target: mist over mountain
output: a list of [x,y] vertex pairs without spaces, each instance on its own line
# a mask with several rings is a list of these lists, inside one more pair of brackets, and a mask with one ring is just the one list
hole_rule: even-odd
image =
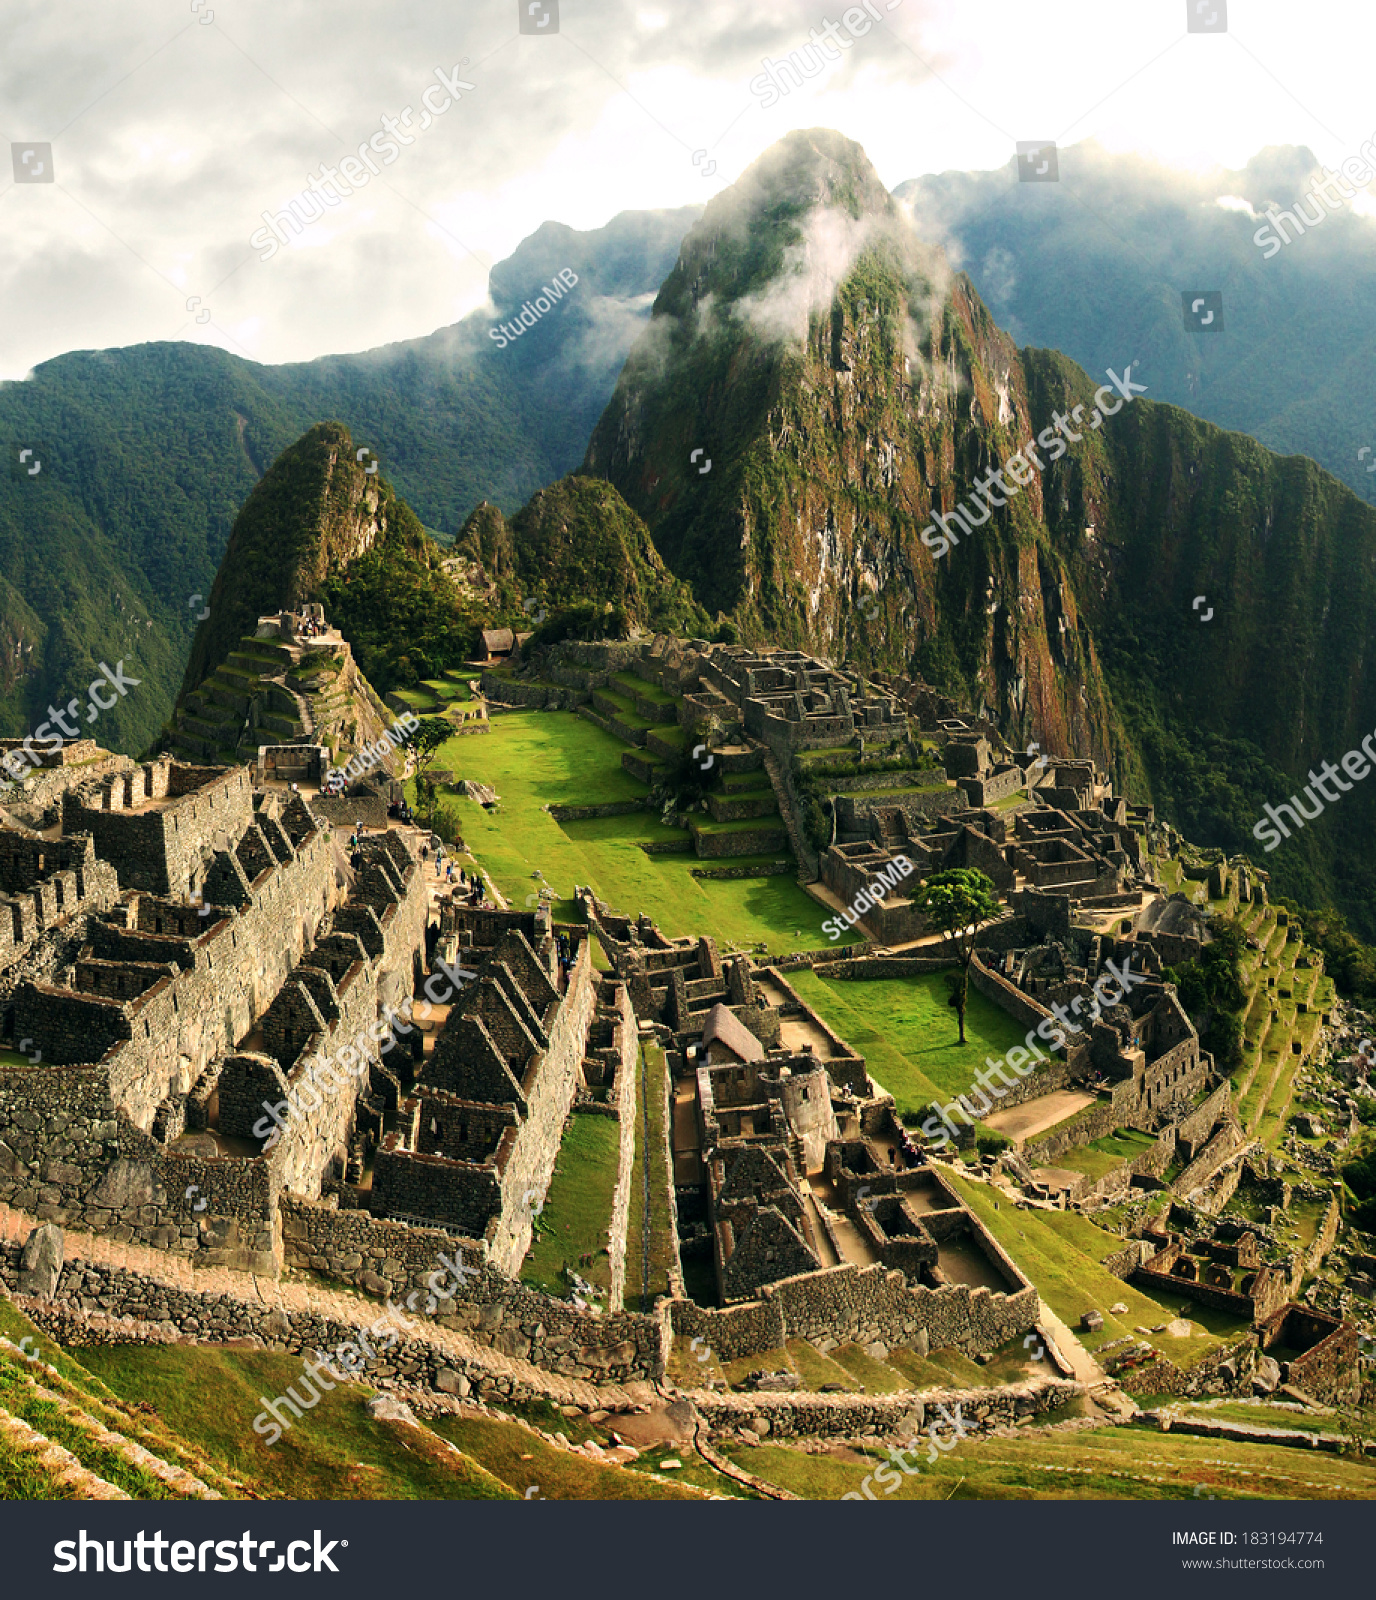
[[[1347,207],[1331,212],[1308,192],[1323,168],[1305,148],[1275,147],[1261,151],[1240,171],[1185,172],[1132,155],[1111,154],[1091,140],[1058,151],[1059,182],[1020,182],[1015,164],[987,173],[946,172],[905,181],[894,192],[921,235],[943,245],[954,264],[966,271],[1000,324],[1019,343],[1060,349],[1091,372],[1132,361],[1155,399],[1169,401],[1221,426],[1247,432],[1281,454],[1308,454],[1369,501],[1376,501],[1370,446],[1376,447],[1369,422],[1376,404],[1376,219]],[[1181,301],[1184,290],[1221,290],[1225,315],[1221,334],[1186,331]],[[1298,199],[1309,217],[1323,218],[1300,233],[1282,219],[1289,245],[1254,242],[1269,209],[1292,210]]]

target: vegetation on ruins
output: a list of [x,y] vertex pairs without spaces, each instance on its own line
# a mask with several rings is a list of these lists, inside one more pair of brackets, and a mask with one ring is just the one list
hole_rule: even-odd
[[1376,1142],[1368,1134],[1364,1140],[1361,1153],[1342,1167],[1341,1173],[1353,1200],[1348,1220],[1363,1231],[1376,1233]]
[[1344,914],[1330,906],[1320,910],[1303,906],[1290,899],[1280,898],[1275,902],[1285,907],[1303,926],[1306,940],[1323,954],[1325,971],[1332,976],[1340,992],[1367,1008],[1376,1005],[1376,948],[1364,942],[1353,933]]
[[1247,935],[1235,920],[1216,919],[1209,925],[1212,937],[1195,959],[1176,968],[1166,967],[1163,975],[1177,986],[1180,1000],[1199,1034],[1201,1046],[1212,1052],[1221,1071],[1231,1072],[1243,1063],[1242,1020],[1250,999],[1241,964],[1247,947]]
[[979,869],[955,868],[932,874],[913,897],[914,904],[927,918],[933,929],[947,935],[956,950],[958,965],[951,981],[952,993],[951,1003],[957,1011],[960,1043],[965,1044],[965,1021],[970,967],[978,935],[982,928],[999,917],[1002,911],[993,882]]

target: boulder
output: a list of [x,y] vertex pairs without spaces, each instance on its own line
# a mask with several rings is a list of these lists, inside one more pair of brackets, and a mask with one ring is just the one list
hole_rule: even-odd
[[1110,1314],[1116,1316],[1120,1316],[1128,1314],[1129,1308],[1126,1303],[1119,1301],[1110,1307]]
[[379,1394],[366,1403],[366,1413],[374,1419],[407,1423],[414,1426],[419,1426],[416,1418],[410,1407],[405,1402],[390,1394]]
[[1252,1377],[1253,1393],[1260,1394],[1272,1394],[1282,1381],[1282,1373],[1279,1363],[1271,1357],[1263,1355],[1259,1360]]
[[61,1228],[52,1223],[43,1223],[30,1233],[23,1249],[17,1286],[19,1293],[47,1300],[53,1297],[61,1274],[64,1258],[64,1234]]
[[464,1399],[470,1394],[471,1385],[467,1378],[453,1369],[443,1366],[437,1373],[435,1383],[440,1391]]
[[1102,1330],[1104,1323],[1103,1314],[1095,1308],[1082,1313],[1080,1320],[1080,1326],[1083,1331],[1094,1332]]

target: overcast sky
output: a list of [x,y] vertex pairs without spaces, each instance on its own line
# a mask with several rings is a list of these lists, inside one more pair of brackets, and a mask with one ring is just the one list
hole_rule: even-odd
[[[831,126],[862,143],[888,187],[924,173],[1005,166],[1019,140],[1098,141],[1191,168],[1238,167],[1266,144],[1304,144],[1335,167],[1376,131],[1370,72],[1376,19],[1367,0],[1025,0],[869,0],[881,23],[857,8],[790,0],[727,4],[696,0],[420,0],[0,0],[0,134],[27,177],[12,183],[9,159],[0,170],[0,377],[21,377],[37,363],[69,349],[197,338],[267,363],[301,359],[426,334],[485,302],[487,270],[547,218],[594,228],[623,210],[705,201],[790,128]],[[275,213],[345,155],[364,182],[345,198],[332,184],[320,217],[264,261],[263,212]],[[848,42],[835,61],[767,108],[757,79],[763,58],[786,58],[831,20]],[[1227,33],[1187,33],[1193,4],[1227,13]],[[389,142],[382,120],[410,109],[409,144]],[[518,14],[534,5],[531,24],[557,9],[541,33],[518,33]],[[33,143],[51,142],[51,182],[32,181],[44,158]],[[449,94],[436,76],[473,85],[434,118]],[[846,15],[870,27],[860,38],[838,29]],[[373,176],[356,154],[374,135]]]

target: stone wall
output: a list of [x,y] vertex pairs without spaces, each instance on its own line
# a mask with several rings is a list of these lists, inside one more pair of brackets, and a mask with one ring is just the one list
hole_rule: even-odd
[[81,835],[57,841],[0,829],[0,971],[11,967],[30,954],[48,931],[63,921],[84,912],[104,912],[114,905],[120,893],[115,868],[97,859],[91,837]]
[[524,1287],[483,1257],[483,1244],[445,1231],[415,1227],[292,1197],[283,1200],[283,1231],[287,1266],[319,1273],[418,1313],[431,1306],[437,1325],[457,1330],[505,1355],[526,1359],[552,1372],[599,1382],[657,1378],[664,1371],[664,1332],[657,1318],[624,1311],[596,1315]]
[[714,1430],[747,1428],[772,1438],[818,1438],[851,1439],[875,1433],[908,1440],[932,1421],[940,1422],[939,1405],[952,1414],[959,1405],[962,1427],[976,1436],[998,1427],[1009,1427],[1065,1405],[1084,1392],[1074,1380],[1044,1378],[1021,1384],[979,1389],[938,1388],[885,1395],[786,1393],[721,1394],[705,1391],[693,1392],[694,1405]]
[[568,805],[550,805],[545,807],[552,819],[561,823],[571,821],[626,815],[643,811],[647,808],[641,800],[626,800],[586,806]]
[[1033,1030],[1053,1014],[1000,975],[988,968],[976,954],[970,965],[970,984],[1007,1013],[1023,1030]]
[[[1146,1361],[1109,1369],[1125,1390],[1142,1395],[1170,1395],[1185,1397],[1231,1393],[1246,1387],[1258,1361],[1256,1335],[1250,1331],[1239,1339],[1218,1347],[1187,1368],[1182,1368],[1159,1354]],[[1190,1285],[1191,1298],[1196,1286]]]
[[562,1142],[564,1124],[580,1081],[582,1063],[597,998],[597,976],[591,962],[591,941],[585,939],[578,948],[568,980],[528,1102],[527,1114],[519,1127],[500,1179],[502,1206],[499,1224],[488,1240],[492,1261],[513,1276],[518,1272],[532,1239],[533,1217],[527,1194],[545,1195]]
[[[930,1348],[958,1348],[974,1354],[993,1350],[1035,1326],[1039,1297],[1031,1285],[1006,1295],[955,1284],[935,1289],[909,1285],[903,1273],[877,1265],[864,1268],[846,1265],[767,1284],[757,1301],[718,1310],[675,1300],[671,1313],[675,1334],[700,1337],[724,1361],[780,1348],[786,1338],[804,1338],[827,1350],[845,1342],[882,1343],[891,1347],[909,1347],[925,1332]],[[1015,1269],[1008,1263],[1009,1274],[1019,1282]]]
[[[1033,1167],[1053,1165],[1057,1156],[1108,1135],[1122,1122],[1122,1116],[1110,1099],[1086,1109],[1071,1122],[1029,1143],[1023,1150],[1024,1159]],[[1063,1085],[1069,1069],[1061,1062],[1061,1082],[1055,1082],[1056,1073],[1053,1067],[1051,1078],[1044,1082],[1041,1092]],[[1042,1078],[1042,1073],[1033,1075],[1027,1082]]]
[[1290,1356],[1285,1374],[1286,1381],[1314,1398],[1329,1404],[1350,1404],[1355,1400],[1359,1384],[1359,1331],[1356,1325],[1293,1304],[1279,1308],[1260,1329],[1260,1347],[1267,1352],[1277,1348],[1309,1345],[1301,1354]]
[[[195,910],[146,898],[127,903],[131,928],[98,923],[91,927],[96,957],[159,954],[174,972],[126,1004],[32,985],[16,1001],[19,1022],[49,1023],[55,1051],[70,1055],[80,1048],[61,1031],[99,1007],[118,1019],[124,1034],[95,1064],[60,1063],[0,1069],[0,1199],[43,1218],[193,1256],[198,1261],[272,1272],[276,1264],[276,1201],[282,1186],[318,1194],[323,1173],[345,1154],[359,1081],[346,1073],[288,1118],[286,1130],[266,1156],[187,1155],[165,1142],[179,1136],[193,1100],[203,1126],[205,1095],[195,1096],[207,1072],[231,1075],[224,1094],[234,1133],[243,1138],[245,1117],[263,1118],[244,1099],[261,1083],[266,1057],[233,1055],[233,1041],[244,1035],[290,973],[305,973],[309,965],[292,966],[328,908],[335,888],[331,847],[302,807],[292,821],[299,835],[293,853],[258,875],[250,902],[199,934]],[[412,953],[424,933],[425,902],[419,867],[411,861],[396,903],[368,916],[378,936],[374,960],[354,964],[335,987],[323,969],[312,969],[317,992],[333,991],[332,1027],[312,1040],[305,1039],[288,1083],[299,1094],[307,1069],[305,1055],[315,1044],[334,1054],[374,1019],[388,987],[409,993]],[[369,846],[380,857],[407,853],[394,834]],[[236,1101],[235,1066],[250,1084]],[[287,853],[286,834],[269,828],[280,851]],[[276,1067],[266,1075],[277,1086],[288,1076]]]
[[788,837],[784,826],[780,820],[773,825],[721,832],[692,829],[692,835],[697,854],[702,860],[768,854],[787,847]]
[[[91,833],[99,857],[115,866],[121,885],[180,898],[200,887],[202,856],[213,852],[220,835],[238,841],[253,819],[252,795],[247,769],[202,768],[161,760],[63,795],[63,834]],[[162,802],[149,809],[140,809],[149,801]]]
[[620,1059],[614,1079],[615,1106],[619,1124],[618,1178],[613,1197],[608,1245],[611,1277],[610,1310],[623,1308],[626,1270],[626,1251],[635,1164],[638,1091],[638,1029],[627,986],[618,982],[615,991],[615,1003],[619,1020]]

